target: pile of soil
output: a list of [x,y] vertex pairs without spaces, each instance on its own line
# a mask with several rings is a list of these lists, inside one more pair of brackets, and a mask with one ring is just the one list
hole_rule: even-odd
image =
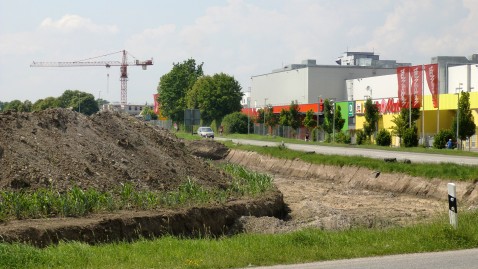
[[[212,189],[227,188],[232,182],[231,177],[207,160],[224,158],[230,151],[223,145],[214,141],[204,140],[185,142],[167,130],[151,125],[126,114],[107,111],[88,116],[66,109],[51,109],[32,113],[18,113],[14,112],[0,113],[0,190],[31,191],[42,188],[50,188],[62,192],[76,186],[84,189],[93,188],[102,192],[112,190],[127,182],[139,190],[173,191],[190,179],[203,187]],[[285,209],[281,193],[275,189],[258,197],[245,197],[222,204],[207,204],[200,207],[189,207],[148,211],[125,211],[95,214],[80,218],[67,218],[10,220],[0,224],[0,236],[4,242],[27,242],[37,246],[44,246],[64,240],[73,240],[93,243],[153,237],[169,234],[188,235],[203,234],[220,235],[234,232],[233,225],[243,215],[281,217]]]
[[[45,187],[63,190],[76,186],[85,189],[110,190],[122,183],[130,183],[138,189],[167,190],[174,190],[185,181],[190,179],[205,187],[227,187],[230,178],[197,156],[192,155],[185,143],[167,130],[154,127],[133,117],[116,112],[100,112],[89,117],[67,109],[50,109],[44,111],[29,113],[6,112],[0,115],[0,188],[5,189],[26,189],[31,190]],[[198,151],[197,155],[205,157],[209,155],[214,158],[227,153],[227,149],[220,148],[211,152]]]

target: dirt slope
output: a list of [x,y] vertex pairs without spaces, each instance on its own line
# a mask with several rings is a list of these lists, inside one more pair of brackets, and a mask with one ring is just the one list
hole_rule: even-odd
[[[232,150],[225,161],[239,164],[257,171],[273,175],[275,184],[284,196],[284,200],[290,212],[286,221],[268,217],[244,217],[240,219],[240,225],[243,231],[254,233],[281,233],[309,227],[324,229],[348,229],[354,227],[384,227],[409,225],[413,223],[427,221],[438,215],[448,214],[447,189],[447,181],[439,180],[432,180],[400,174],[393,174],[381,173],[377,178],[371,170],[358,167],[339,167],[323,165],[315,165],[296,160],[285,160],[261,155],[254,152],[236,151]],[[468,210],[476,210],[478,203],[478,192],[477,183],[454,182],[457,186],[457,194],[459,211]]]
[[111,112],[102,112],[89,117],[66,109],[52,109],[33,113],[10,113],[0,114],[0,187],[4,189],[34,189],[42,187],[53,187],[62,191],[75,185],[83,188],[93,187],[102,190],[109,190],[127,181],[139,188],[165,190],[172,190],[189,178],[204,186],[226,186],[229,178],[201,159],[192,155],[183,142],[177,138],[167,130],[152,127],[141,121],[123,114]]

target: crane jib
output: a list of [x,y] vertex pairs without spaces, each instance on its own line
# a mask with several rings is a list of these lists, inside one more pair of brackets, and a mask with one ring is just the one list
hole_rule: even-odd
[[[108,68],[112,66],[120,66],[120,70],[121,76],[120,75],[121,87],[121,104],[126,106],[127,102],[127,66],[141,66],[143,70],[146,70],[148,65],[153,65],[153,59],[144,61],[136,60],[132,62],[128,62],[127,57],[129,53],[125,50],[117,52],[90,58],[78,61],[62,62],[35,62],[34,60],[30,67],[70,67],[93,66],[104,66]],[[122,61],[89,61],[87,60],[97,59],[101,57],[109,56],[117,53],[122,53]],[[135,57],[130,54],[130,56]]]

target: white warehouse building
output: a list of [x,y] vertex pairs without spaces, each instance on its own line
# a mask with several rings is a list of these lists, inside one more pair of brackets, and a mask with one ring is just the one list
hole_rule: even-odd
[[[251,76],[251,107],[257,108],[267,105],[287,105],[294,101],[300,104],[316,103],[319,97],[331,99],[334,98],[338,101],[348,100],[346,85],[346,80],[368,77],[375,77],[392,74],[396,74],[396,67],[402,65],[411,65],[409,64],[390,64],[383,67],[377,63],[371,66],[345,65],[317,65],[315,60],[305,60],[300,64],[291,64],[266,74]],[[350,58],[350,52],[343,56]]]

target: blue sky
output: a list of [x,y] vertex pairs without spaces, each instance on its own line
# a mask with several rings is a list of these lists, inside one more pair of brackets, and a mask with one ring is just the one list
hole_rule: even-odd
[[[429,63],[431,58],[438,55],[467,56],[478,52],[478,0],[275,0],[177,0],[97,1],[49,0],[37,1],[15,0],[0,0],[0,101],[10,101],[15,99],[32,101],[51,96],[57,97],[68,89],[85,91],[113,102],[120,101],[119,67],[30,68],[31,61],[74,61],[106,54],[125,49],[140,60],[153,59],[155,64],[144,71],[138,67],[129,67],[128,103],[153,103],[152,98],[161,76],[170,71],[173,64],[192,58],[199,63],[204,61],[204,72],[209,75],[221,72],[234,76],[241,84],[244,91],[249,89],[251,76],[267,73],[286,64],[298,63],[305,59],[316,59],[318,64],[335,64],[334,60],[345,51],[373,51],[385,60],[389,59],[416,64]],[[97,60],[121,61],[121,55],[117,54]]]

